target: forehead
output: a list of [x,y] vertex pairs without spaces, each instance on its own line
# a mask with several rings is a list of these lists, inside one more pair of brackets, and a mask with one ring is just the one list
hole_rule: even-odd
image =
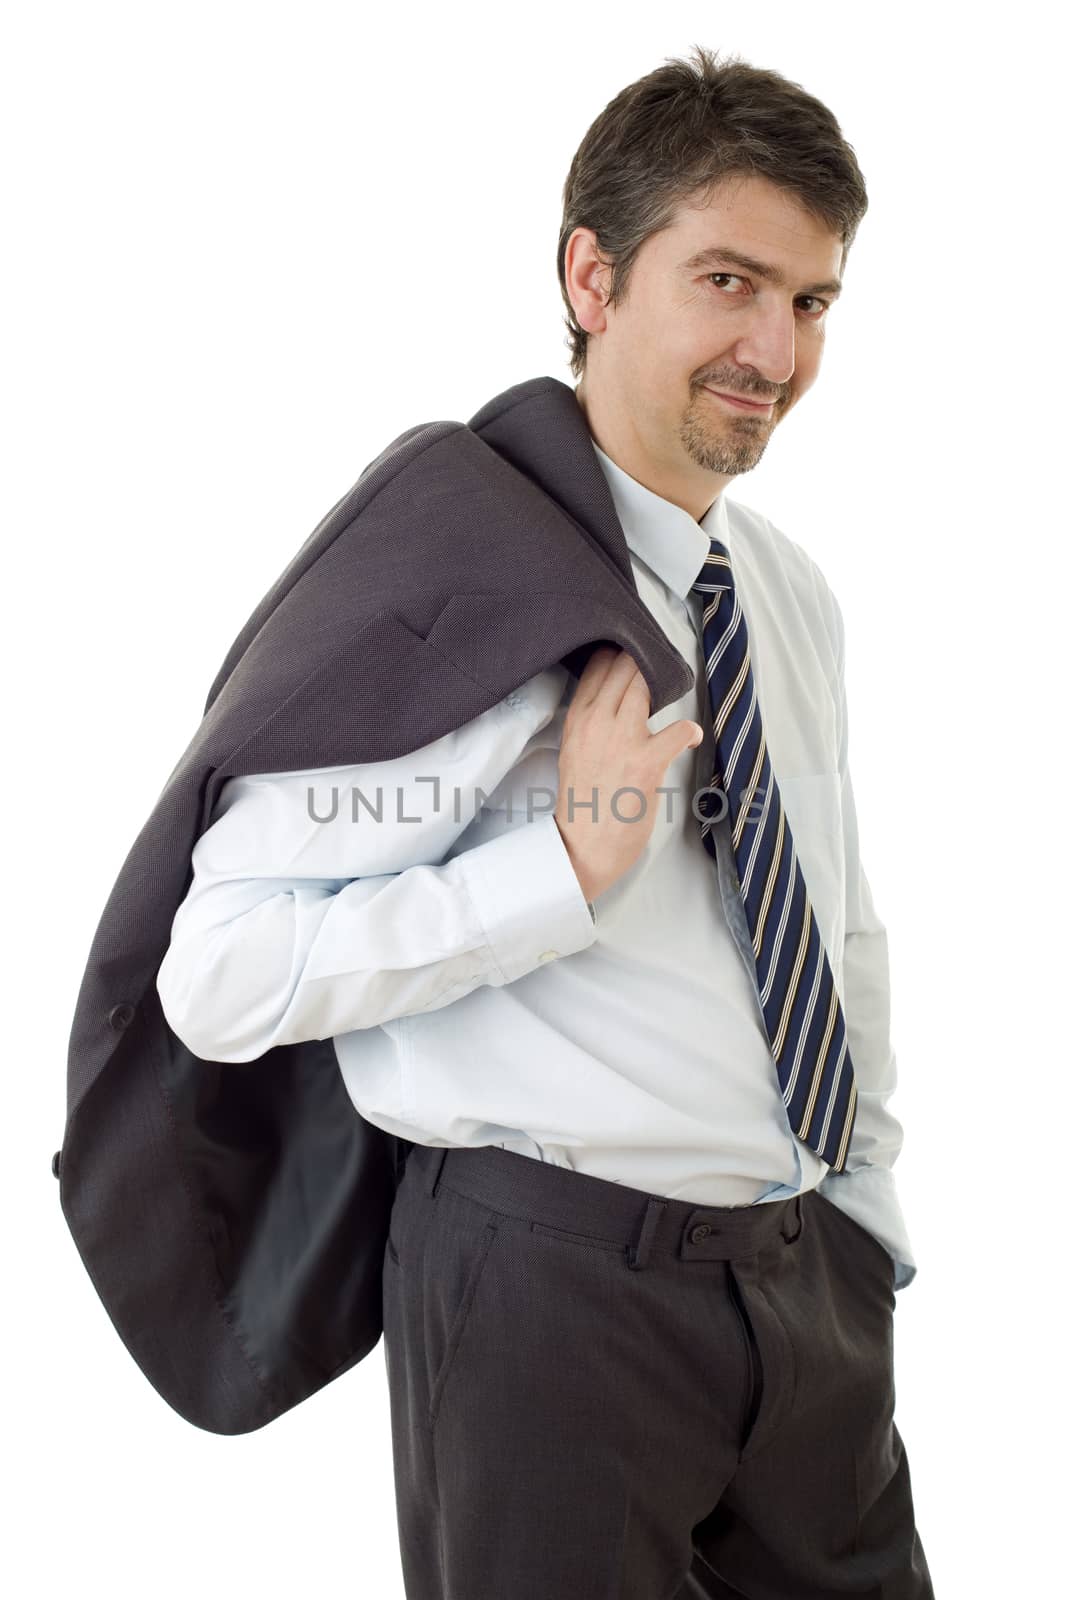
[[698,253],[718,247],[736,250],[777,268],[789,279],[817,275],[828,280],[839,273],[844,251],[839,233],[808,211],[797,198],[759,176],[728,179],[709,194],[691,196],[677,205],[671,225],[649,240],[659,265],[682,270]]

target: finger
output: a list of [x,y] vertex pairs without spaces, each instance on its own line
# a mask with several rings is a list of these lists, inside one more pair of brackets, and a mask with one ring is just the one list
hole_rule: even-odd
[[632,657],[620,649],[610,646],[598,648],[591,657],[572,702],[577,701],[582,709],[589,709],[595,702],[613,716],[632,675],[637,669]]
[[633,662],[633,672],[624,685],[616,707],[616,715],[622,719],[628,728],[634,729],[647,723],[650,713],[651,696],[647,681],[637,665]]

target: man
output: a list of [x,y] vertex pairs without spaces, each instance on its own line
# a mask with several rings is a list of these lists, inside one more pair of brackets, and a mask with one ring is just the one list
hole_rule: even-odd
[[668,1600],[678,1594],[807,1600],[849,1592],[913,1598],[934,1592],[914,1520],[906,1453],[893,1421],[892,1318],[896,1293],[916,1272],[889,1171],[902,1139],[886,1104],[894,1086],[885,937],[862,868],[848,763],[841,612],[816,564],[758,513],[722,494],[760,459],[779,421],[815,381],[848,245],[865,206],[860,173],[826,108],[777,76],[698,51],[695,66],[673,62],[622,92],[587,133],[568,178],[559,259],[580,406],[624,532],[643,605],[695,670],[694,690],[651,719],[648,686],[627,652],[598,648],[577,680],[557,664],[464,726],[403,758],[374,765],[236,777],[193,852],[193,879],[157,983],[167,1022],[198,1057],[239,1063],[292,1041],[333,1037],[348,1092],[364,1118],[410,1141],[384,1263],[384,1328],[404,1579],[412,1599]]

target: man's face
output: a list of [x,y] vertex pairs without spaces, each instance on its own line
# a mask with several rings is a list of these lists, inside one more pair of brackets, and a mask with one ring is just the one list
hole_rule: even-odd
[[[636,258],[623,303],[607,308],[603,330],[590,336],[583,389],[606,417],[662,469],[686,472],[697,467],[726,479],[755,467],[777,424],[813,383],[819,370],[834,291],[826,285],[839,276],[843,251],[840,237],[824,228],[789,195],[761,177],[728,180],[706,204],[681,205],[671,226],[646,240]],[[771,278],[711,251],[741,254],[771,270]],[[718,390],[763,403],[759,409],[738,407],[708,391]]]

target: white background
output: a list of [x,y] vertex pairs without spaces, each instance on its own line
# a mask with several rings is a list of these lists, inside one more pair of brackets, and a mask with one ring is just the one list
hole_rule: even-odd
[[872,201],[848,262],[819,381],[733,492],[766,513],[821,564],[845,609],[851,757],[866,870],[890,937],[903,1150],[895,1171],[920,1270],[896,1306],[897,1415],[938,1600],[1051,1593],[1061,1562],[1062,1325],[1053,1314],[1064,1252],[1059,1212],[1064,1131],[1062,995],[1063,265],[1060,59],[1040,7],[848,6],[375,7],[214,3],[10,6],[2,28],[3,343],[6,719],[7,1130],[4,1164],[7,1592],[29,1597],[350,1594],[402,1600],[383,1350],[257,1434],[225,1439],[189,1426],[151,1388],[110,1324],[64,1223],[49,1162],[64,1133],[67,1033],[90,942],[119,867],[198,722],[209,683],[244,619],[313,527],[396,433],[434,417],[466,419],[493,393],[540,373],[570,382],[554,263],[563,179],[584,129],[622,86],[698,42],[776,69],[826,101],[856,149]]

